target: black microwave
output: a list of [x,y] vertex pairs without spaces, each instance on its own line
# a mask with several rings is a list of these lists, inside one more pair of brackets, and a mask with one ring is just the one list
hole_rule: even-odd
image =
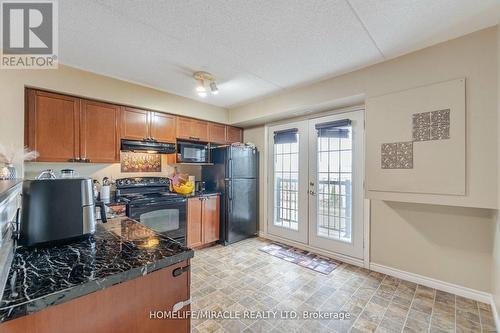
[[185,141],[177,141],[177,163],[210,163],[209,152],[209,143],[204,143]]

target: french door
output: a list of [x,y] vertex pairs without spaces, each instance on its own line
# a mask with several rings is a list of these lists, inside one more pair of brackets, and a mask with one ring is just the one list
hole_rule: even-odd
[[268,227],[269,232],[277,236],[304,243],[308,242],[308,163],[307,159],[308,141],[308,124],[304,122],[295,122],[284,125],[273,126],[270,130],[269,146],[271,174],[270,181],[270,193]]
[[363,186],[364,172],[363,168],[364,116],[363,111],[354,111],[282,125],[270,127],[269,132],[270,171],[268,232],[273,235],[303,243],[313,247],[363,259]]

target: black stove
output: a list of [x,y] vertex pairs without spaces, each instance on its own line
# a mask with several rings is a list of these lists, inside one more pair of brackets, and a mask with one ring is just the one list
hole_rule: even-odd
[[127,216],[138,221],[153,230],[163,235],[174,239],[184,245],[186,241],[186,210],[187,200],[184,196],[169,191],[170,179],[163,177],[136,177],[134,178],[124,178],[116,180],[116,197],[117,201],[125,203]]
[[176,198],[184,198],[182,195],[169,191],[170,183],[170,179],[163,177],[136,177],[134,178],[124,178],[116,180],[116,199],[128,202],[149,201],[168,200]]

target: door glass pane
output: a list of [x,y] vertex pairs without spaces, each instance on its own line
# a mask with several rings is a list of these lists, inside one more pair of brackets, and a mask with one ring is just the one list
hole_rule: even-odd
[[298,206],[299,156],[299,135],[297,129],[292,129],[275,133],[274,138],[274,199],[274,225],[294,230],[298,230]]
[[352,203],[352,128],[349,121],[341,121],[336,123],[321,125],[317,126],[317,159],[318,170],[317,179],[317,236],[352,243],[352,218],[351,220]]

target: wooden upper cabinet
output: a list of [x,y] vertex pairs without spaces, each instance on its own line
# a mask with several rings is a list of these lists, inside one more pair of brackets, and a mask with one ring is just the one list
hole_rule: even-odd
[[35,150],[40,154],[36,161],[44,161],[59,162],[70,161],[79,157],[79,127],[80,99],[72,97],[29,89],[27,89],[27,99],[25,136],[26,144],[30,149]]
[[202,202],[199,197],[188,198],[187,211],[187,247],[197,247],[203,245],[202,222]]
[[219,143],[225,143],[226,141],[226,126],[224,125],[213,123],[209,123],[208,126],[209,136],[209,140],[210,142]]
[[226,134],[226,140],[228,143],[241,142],[243,141],[243,133],[242,129],[236,127],[228,126],[227,125]]
[[220,236],[219,232],[220,230],[220,198],[218,194],[213,196],[209,196],[203,197],[202,203],[203,203],[202,211],[203,231],[203,243],[206,244],[214,242],[219,240]]
[[121,139],[122,138],[134,140],[143,140],[150,137],[150,132],[149,127],[150,118],[149,111],[127,107],[123,107],[122,110],[121,135]]
[[119,162],[120,158],[120,133],[119,129],[120,123],[120,107],[116,105],[86,100],[82,100],[81,105],[80,142],[80,157],[84,162],[107,163],[112,163]]
[[150,136],[154,139],[161,142],[175,142],[176,138],[176,117],[172,115],[156,112],[151,112],[151,117],[150,132]]
[[177,131],[176,129],[177,138],[198,141],[204,141],[209,142],[209,137],[208,122],[199,120],[181,117],[177,117]]

